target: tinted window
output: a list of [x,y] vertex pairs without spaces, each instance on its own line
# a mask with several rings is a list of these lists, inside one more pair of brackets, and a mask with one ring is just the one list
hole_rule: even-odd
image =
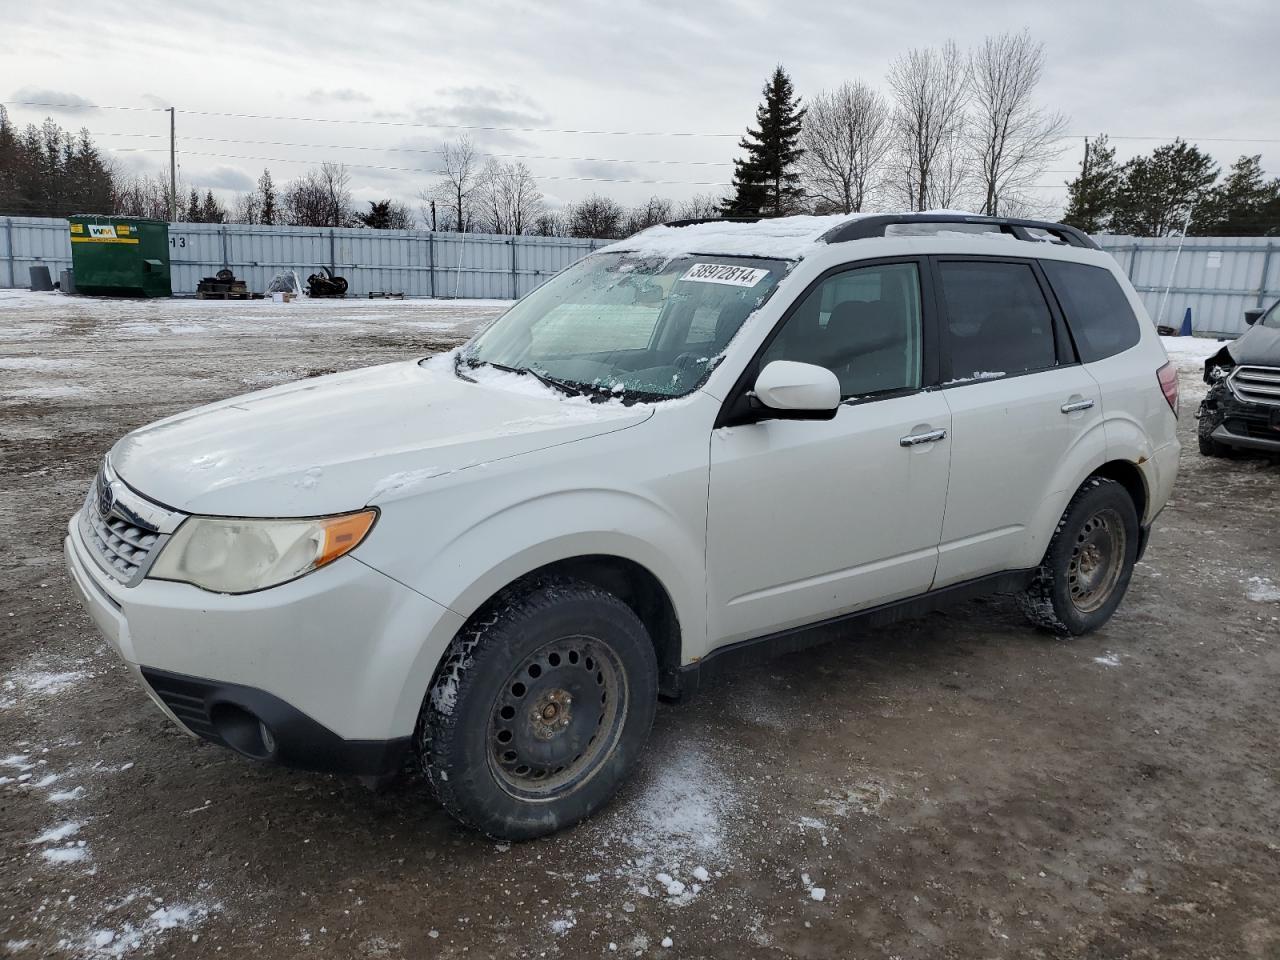
[[1075,263],[1045,260],[1041,264],[1063,309],[1082,361],[1091,362],[1117,354],[1137,344],[1140,338],[1139,323],[1122,289],[1108,269]]
[[831,276],[805,296],[765,353],[761,361],[790,360],[822,365],[837,375],[844,398],[902,389],[917,389],[920,384],[921,350],[921,319],[919,279],[916,264],[910,263],[859,268]]
[[1054,366],[1056,357],[1052,317],[1033,270],[1028,264],[970,261],[966,262],[944,261],[939,265],[948,320],[952,380],[990,379]]

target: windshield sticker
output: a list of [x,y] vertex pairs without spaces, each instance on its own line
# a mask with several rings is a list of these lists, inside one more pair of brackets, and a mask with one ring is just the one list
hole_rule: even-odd
[[680,277],[681,281],[711,283],[742,287],[753,287],[768,275],[770,270],[731,265],[708,263],[695,263]]

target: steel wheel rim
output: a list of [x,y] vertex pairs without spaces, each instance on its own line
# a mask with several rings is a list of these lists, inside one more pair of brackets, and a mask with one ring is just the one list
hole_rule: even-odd
[[1111,596],[1121,577],[1126,549],[1126,533],[1122,519],[1115,510],[1108,508],[1099,511],[1088,518],[1081,527],[1073,547],[1067,575],[1069,594],[1073,604],[1081,613],[1092,613],[1104,606]]
[[627,679],[620,660],[607,644],[594,637],[574,636],[551,641],[527,656],[509,675],[495,699],[487,732],[489,770],[505,792],[521,800],[552,801],[572,793],[599,769],[616,748],[627,712]]

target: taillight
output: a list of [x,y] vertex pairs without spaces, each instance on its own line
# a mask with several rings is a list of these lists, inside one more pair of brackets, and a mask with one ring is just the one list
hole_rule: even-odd
[[1176,418],[1179,411],[1178,378],[1176,368],[1172,362],[1167,362],[1157,370],[1157,376],[1161,390]]

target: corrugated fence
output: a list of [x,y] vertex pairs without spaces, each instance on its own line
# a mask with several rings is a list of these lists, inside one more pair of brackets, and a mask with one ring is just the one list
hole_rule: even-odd
[[[413,297],[511,298],[525,295],[548,277],[606,242],[582,239],[427,232],[178,223],[169,225],[174,293],[193,294],[198,280],[228,266],[254,290],[262,291],[277,271],[295,269],[303,280],[322,266],[330,266],[348,279],[350,295],[362,297],[373,291],[400,292]],[[1269,305],[1280,296],[1280,238],[1188,238],[1180,246],[1178,239],[1105,236],[1095,238],[1124,267],[1156,322],[1178,327],[1189,306],[1196,333],[1236,334],[1242,331],[1244,309]],[[59,218],[14,218],[0,218],[0,280],[7,287],[27,287],[30,265],[47,264],[54,274],[71,265],[67,222]]]
[[[296,270],[305,285],[306,277],[326,265],[348,280],[350,296],[364,297],[371,292],[395,292],[411,297],[516,299],[532,290],[547,278],[608,241],[584,239],[433,232],[177,223],[168,226],[174,294],[193,294],[200,279],[228,267],[254,291],[263,291],[277,271]],[[71,266],[68,224],[63,218],[0,218],[0,281],[7,287],[26,287],[30,266],[47,264],[56,281],[58,272]]]

